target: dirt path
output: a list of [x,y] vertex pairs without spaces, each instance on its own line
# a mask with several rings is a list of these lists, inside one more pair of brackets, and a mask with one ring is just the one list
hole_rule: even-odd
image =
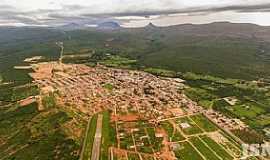
[[157,120],[157,122],[161,122],[165,121],[172,120],[180,118],[182,118],[190,116],[196,115],[199,113],[193,113],[191,114],[187,114],[179,116],[168,118],[163,119],[159,120]]
[[102,127],[103,115],[98,115],[97,124],[96,130],[95,137],[92,150],[91,159],[88,160],[99,160],[100,154],[100,149],[102,134]]
[[64,43],[62,42],[56,42],[56,46],[57,45],[61,48],[59,60],[59,63],[62,63],[63,56],[64,48]]

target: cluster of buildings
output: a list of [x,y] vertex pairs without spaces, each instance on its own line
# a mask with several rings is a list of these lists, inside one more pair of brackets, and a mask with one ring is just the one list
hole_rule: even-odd
[[[136,122],[138,120],[146,120],[154,127],[158,123],[167,119],[202,113],[212,121],[221,127],[230,130],[243,129],[247,127],[243,122],[237,119],[231,119],[213,110],[206,109],[200,106],[182,93],[183,85],[183,80],[175,78],[166,78],[158,77],[148,73],[139,71],[109,68],[99,65],[95,67],[91,67],[81,64],[64,64],[57,62],[45,62],[32,65],[34,72],[29,74],[34,79],[34,83],[38,85],[41,90],[41,95],[47,94],[52,92],[56,93],[57,103],[61,104],[66,107],[82,112],[88,115],[92,115],[103,110],[108,109],[112,111],[111,121],[115,123],[118,145],[120,145],[122,141],[126,142],[127,137],[130,141],[127,150],[136,152],[140,151],[140,147],[146,147],[150,139],[150,135],[143,129],[141,131],[137,125],[126,126]],[[166,134],[155,132],[155,138],[166,138]],[[183,129],[191,127],[189,123],[181,123],[179,127]],[[157,155],[148,154],[151,156],[157,157]],[[159,143],[165,143],[165,140]],[[120,146],[116,149],[122,149]],[[27,102],[31,100],[30,98]]]
[[207,110],[201,107],[184,95],[181,91],[184,86],[181,79],[175,78],[166,78],[158,77],[148,73],[139,71],[119,69],[109,68],[99,65],[95,67],[91,67],[81,64],[64,64],[56,62],[35,63],[33,66],[34,73],[29,74],[35,79],[35,83],[39,85],[43,94],[51,92],[57,92],[59,96],[58,100],[62,105],[73,107],[84,113],[91,115],[105,109],[109,109],[113,111],[114,115],[118,116],[125,115],[138,115],[140,119],[150,119],[159,121],[167,118],[181,116],[189,114],[190,115],[197,113],[203,113],[209,118],[220,126],[230,130],[247,128],[245,124],[239,120],[228,118],[217,112],[212,110]]
[[185,101],[180,89],[184,86],[179,81],[179,79],[162,79],[148,73],[137,71],[107,68],[103,66],[98,66],[93,68],[80,64],[62,64],[55,62],[35,64],[34,70],[35,72],[30,74],[41,89],[41,93],[57,92],[60,96],[59,101],[64,104],[67,104],[74,107],[77,107],[83,111],[86,111],[90,114],[106,108],[113,110],[117,114],[122,114],[137,113],[148,119],[156,118],[160,119],[179,114],[183,114],[180,108]]
[[206,112],[205,110],[205,115],[211,120],[215,122],[217,124],[222,128],[224,128],[228,130],[241,130],[247,128],[248,126],[243,122],[239,119],[235,119],[229,118],[220,113],[217,112],[213,110],[207,110]]

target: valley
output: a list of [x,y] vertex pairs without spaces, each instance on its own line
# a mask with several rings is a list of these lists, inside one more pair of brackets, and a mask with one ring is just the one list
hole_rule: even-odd
[[[86,160],[90,159],[133,160],[169,160],[174,159],[223,160],[239,159],[242,155],[241,144],[246,143],[261,143],[269,140],[269,107],[270,101],[269,86],[269,41],[267,34],[263,36],[257,33],[252,36],[252,31],[261,29],[256,27],[235,35],[238,24],[214,23],[213,24],[189,26],[182,25],[160,28],[153,25],[149,27],[134,29],[126,29],[120,28],[110,31],[86,29],[67,30],[63,31],[53,28],[22,29],[14,28],[5,29],[0,28],[0,33],[6,33],[7,41],[0,40],[0,160],[19,159],[77,159]],[[217,27],[217,31],[212,33],[205,32],[204,28]],[[221,26],[227,28],[225,34],[218,31]],[[262,157],[250,157],[250,159],[262,159]],[[8,34],[18,32],[16,37]],[[40,38],[45,32],[47,37]]]

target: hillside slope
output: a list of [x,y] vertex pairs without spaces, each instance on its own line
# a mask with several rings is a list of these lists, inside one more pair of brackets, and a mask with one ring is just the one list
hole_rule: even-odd
[[270,74],[270,27],[264,27],[252,24],[236,24],[225,22],[219,22],[210,24],[198,25],[187,24],[167,27],[148,27],[152,25],[149,25],[143,28],[123,28],[115,30],[102,30],[91,28],[81,29],[66,31],[60,29],[46,28],[0,28],[0,33],[3,33],[0,39],[0,71],[5,72],[2,77],[6,78],[7,70],[16,64],[20,63],[23,58],[35,55],[43,55],[49,59],[53,59],[59,57],[59,48],[55,44],[56,41],[63,41],[65,47],[64,54],[78,54],[95,53],[101,56],[108,53],[112,54],[116,54],[137,59],[139,66],[156,67],[169,69],[181,72],[193,72],[203,74],[210,74],[215,76],[248,79],[269,78]]

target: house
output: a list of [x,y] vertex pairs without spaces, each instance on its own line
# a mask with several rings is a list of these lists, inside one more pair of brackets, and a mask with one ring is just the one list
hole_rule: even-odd
[[192,127],[189,125],[191,124],[186,123],[182,123],[181,122],[180,127],[184,129]]

